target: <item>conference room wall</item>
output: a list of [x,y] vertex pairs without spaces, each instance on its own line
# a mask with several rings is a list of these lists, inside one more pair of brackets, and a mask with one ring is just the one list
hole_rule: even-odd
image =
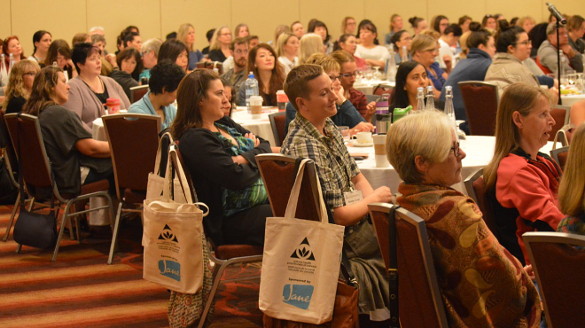
[[[424,17],[430,22],[431,18],[437,14],[444,14],[453,22],[465,14],[478,21],[487,13],[502,13],[506,18],[528,15],[533,16],[538,22],[548,19],[548,12],[544,0],[516,0],[512,3],[508,0],[477,0],[472,2],[465,0],[450,0],[444,1],[422,0],[406,2],[402,0],[290,0],[286,1],[268,0],[216,0],[212,1],[190,0],[0,0],[0,36],[4,38],[10,35],[18,35],[21,39],[26,56],[32,53],[32,34],[41,28],[50,31],[54,39],[61,38],[70,42],[75,33],[87,31],[92,26],[103,26],[106,30],[109,51],[115,51],[116,37],[123,28],[131,24],[139,26],[143,41],[153,37],[164,38],[166,34],[176,30],[181,23],[189,22],[194,25],[196,32],[196,42],[195,47],[200,49],[206,46],[205,32],[211,28],[226,25],[233,29],[238,23],[245,22],[250,26],[251,33],[259,36],[262,42],[273,40],[276,26],[282,23],[289,24],[297,19],[306,26],[310,19],[317,18],[326,23],[333,38],[337,38],[340,34],[341,19],[345,16],[352,16],[359,20],[366,18],[370,19],[377,25],[380,38],[389,31],[389,18],[394,12],[404,17],[405,27],[409,27],[407,19],[415,15]],[[585,2],[576,2],[572,0],[555,0],[554,4],[563,12],[569,14],[578,13],[585,16]]]

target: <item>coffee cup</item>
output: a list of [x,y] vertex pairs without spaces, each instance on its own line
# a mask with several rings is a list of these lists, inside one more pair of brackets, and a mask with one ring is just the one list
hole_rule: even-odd
[[376,167],[386,167],[390,166],[390,165],[387,158],[386,151],[386,135],[374,135],[372,136],[373,140],[375,153],[375,157]]
[[287,96],[285,92],[283,90],[279,90],[276,94],[277,98],[277,103],[278,109],[279,111],[283,111],[286,109],[286,105],[288,102],[289,101]]
[[262,111],[262,106],[263,98],[260,96],[253,96],[251,97],[250,98],[250,103],[252,118],[254,119],[258,119],[261,117]]
[[372,133],[370,132],[358,132],[357,135],[357,143],[362,144],[371,144],[372,142]]

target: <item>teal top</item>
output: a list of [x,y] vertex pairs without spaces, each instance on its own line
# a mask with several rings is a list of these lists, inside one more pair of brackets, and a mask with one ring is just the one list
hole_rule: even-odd
[[[265,187],[261,178],[243,190],[230,190],[223,187],[222,194],[222,204],[224,212],[224,216],[228,217],[238,212],[254,207],[254,206],[267,203],[268,199]],[[236,146],[219,132],[213,132],[224,145],[224,150],[231,156],[237,156],[253,149],[254,145],[253,141],[247,138],[233,128],[216,122],[214,126],[225,131],[237,141],[238,145]]]
[[[131,105],[128,110],[129,113],[145,114],[154,115],[158,116],[149,98],[150,92],[149,90],[141,99]],[[164,121],[163,121],[161,126],[161,130],[166,130],[164,129],[170,128],[176,116],[177,109],[173,104],[163,107],[163,111],[165,115]]]

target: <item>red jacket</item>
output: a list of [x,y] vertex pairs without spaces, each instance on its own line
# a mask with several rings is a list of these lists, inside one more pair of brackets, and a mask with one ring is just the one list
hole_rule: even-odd
[[[522,261],[528,263],[529,261],[522,238],[522,234],[529,231],[556,231],[558,224],[565,217],[558,208],[557,195],[561,173],[561,169],[551,158],[544,154],[538,153],[537,160],[532,160],[523,150],[519,149],[501,160],[498,168],[495,194],[498,204],[494,204],[497,224],[502,237],[502,243],[508,250]],[[513,225],[511,223],[515,219],[515,229],[516,245],[509,245],[514,238],[511,234]],[[521,255],[518,251],[518,245],[521,250]]]

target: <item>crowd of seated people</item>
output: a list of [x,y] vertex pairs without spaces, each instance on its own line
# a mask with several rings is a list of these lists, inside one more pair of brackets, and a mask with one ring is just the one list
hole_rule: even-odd
[[[210,46],[202,51],[195,48],[196,31],[191,23],[184,23],[164,41],[155,37],[143,42],[138,27],[130,25],[116,36],[116,53],[107,53],[105,30],[99,26],[75,35],[71,44],[42,29],[33,34],[31,47],[20,44],[24,36],[9,36],[0,43],[9,72],[0,72],[0,104],[6,113],[25,112],[39,117],[50,160],[57,173],[57,187],[77,192],[81,185],[113,176],[108,143],[91,139],[93,121],[104,115],[108,99],[114,98],[129,112],[159,116],[163,130],[169,129],[179,144],[199,198],[213,209],[204,221],[206,232],[215,244],[263,245],[265,220],[272,215],[267,195],[253,156],[274,151],[265,136],[256,136],[230,118],[233,111],[246,104],[245,81],[250,71],[255,75],[264,106],[277,106],[277,91],[284,90],[290,102],[286,105],[286,136],[280,152],[315,160],[325,199],[335,223],[348,227],[345,237],[352,268],[360,282],[360,322],[373,328],[376,322],[388,322],[388,279],[366,207],[372,202],[392,202],[392,192],[400,192],[397,203],[427,220],[440,286],[451,326],[502,326],[533,327],[541,322],[541,303],[521,236],[526,231],[560,231],[585,234],[583,151],[585,126],[576,127],[565,171],[552,159],[539,151],[549,140],[554,122],[550,107],[557,102],[559,82],[546,73],[556,73],[557,47],[565,58],[563,71],[583,72],[585,19],[578,15],[570,16],[567,26],[557,29],[555,21],[538,24],[529,15],[509,21],[499,15],[486,15],[478,22],[465,14],[452,24],[447,16],[437,15],[429,22],[417,16],[408,19],[410,27],[405,27],[401,15],[393,14],[387,34],[380,34],[372,21],[345,17],[341,20],[341,35],[334,39],[324,22],[313,18],[306,27],[300,21],[277,26],[274,40],[259,40],[243,22],[231,30],[231,26],[219,26],[206,32]],[[458,83],[472,80],[496,83],[499,94],[493,159],[485,169],[486,192],[497,218],[498,240],[482,221],[482,214],[474,201],[449,187],[461,181],[461,162],[466,156],[443,110],[445,102],[445,86],[452,86],[456,119],[465,121],[467,117]],[[359,71],[388,65],[390,46],[395,54],[396,74],[389,109],[411,107],[413,113],[390,127],[387,148],[389,160],[403,181],[397,190],[372,187],[348,152],[337,126],[348,126],[353,134],[374,131],[376,105],[356,88]],[[482,311],[471,308],[482,302],[475,279],[488,279],[490,273],[494,282],[487,291],[498,296],[485,302],[498,310]],[[436,111],[418,109],[417,88],[433,85]],[[575,103],[571,109],[571,123],[578,125],[585,121],[585,101]],[[131,105],[131,87],[147,84],[150,91]],[[219,62],[221,77],[211,69],[197,68],[199,62]],[[356,202],[347,201],[345,192],[360,191],[363,196]],[[471,225],[477,230],[472,239],[466,231]],[[454,240],[454,247],[445,247],[446,236]],[[487,266],[480,258],[488,255],[493,261]],[[455,271],[466,278],[452,280]],[[481,315],[465,316],[470,311],[481,311]],[[460,129],[469,132],[465,122]]]

